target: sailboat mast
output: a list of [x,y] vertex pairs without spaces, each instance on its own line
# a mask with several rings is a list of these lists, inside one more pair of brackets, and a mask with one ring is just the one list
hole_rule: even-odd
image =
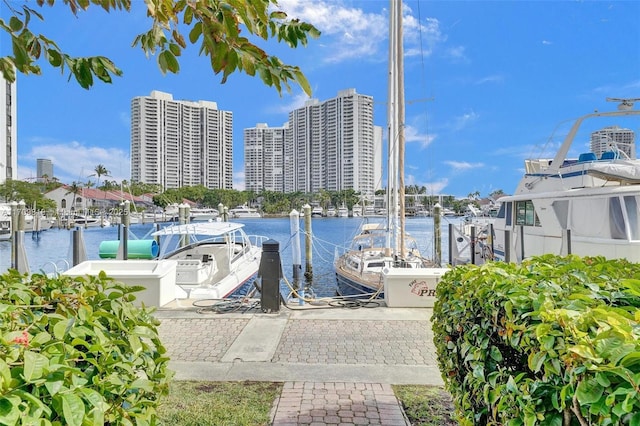
[[397,89],[396,84],[397,66],[395,53],[397,49],[396,28],[397,21],[395,4],[394,0],[390,0],[389,17],[389,40],[388,73],[387,117],[388,132],[387,175],[387,220],[386,255],[390,256],[392,251],[396,249],[397,199],[397,165],[395,161],[397,157],[397,142],[396,99]]
[[405,104],[404,81],[404,65],[403,42],[402,9],[402,0],[397,0],[397,39],[397,47],[398,45],[397,55],[398,103],[397,109],[398,119],[397,123],[398,129],[398,188],[399,210],[399,222],[400,226],[399,231],[400,236],[399,241],[400,254],[401,260],[406,257],[404,240],[405,232],[405,180],[404,182],[405,170],[404,164],[405,156]]

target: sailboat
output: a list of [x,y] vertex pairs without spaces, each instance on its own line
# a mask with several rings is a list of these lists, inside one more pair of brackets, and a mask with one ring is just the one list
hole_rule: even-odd
[[335,253],[334,267],[336,274],[338,295],[375,298],[384,298],[388,306],[432,306],[437,281],[449,269],[439,267],[432,261],[421,254],[415,241],[406,233],[405,226],[404,171],[404,146],[405,142],[404,127],[405,114],[403,49],[402,36],[402,0],[390,0],[389,51],[388,116],[388,158],[387,213],[386,220],[376,224],[364,223],[359,234],[354,238],[348,250],[342,254]]

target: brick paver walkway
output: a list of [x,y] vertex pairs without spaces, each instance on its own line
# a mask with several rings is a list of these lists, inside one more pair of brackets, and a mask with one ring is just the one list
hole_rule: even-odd
[[279,399],[275,401],[273,413],[273,426],[292,426],[307,425],[311,426],[330,425],[390,425],[394,426],[409,425],[390,385],[366,383],[347,383],[333,382],[323,383],[301,382],[287,382]]

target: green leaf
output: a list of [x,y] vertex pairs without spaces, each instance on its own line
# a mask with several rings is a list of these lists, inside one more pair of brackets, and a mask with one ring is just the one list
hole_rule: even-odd
[[0,397],[0,424],[7,425],[14,425],[18,422],[20,415],[20,411],[19,407],[20,402],[20,398],[14,397]]
[[55,396],[58,393],[63,389],[64,381],[62,380],[49,380],[44,383],[45,387],[51,396]]
[[61,400],[64,418],[67,425],[72,426],[81,426],[85,413],[85,407],[80,397],[74,394],[70,393],[61,394]]
[[298,69],[294,69],[294,75],[296,76],[296,80],[305,93],[309,96],[311,96],[312,92],[311,87],[307,79],[303,73]]
[[193,27],[189,33],[189,39],[192,44],[195,44],[198,40],[202,34],[202,24],[201,22],[197,22]]
[[158,58],[158,63],[163,73],[166,73],[167,70],[173,73],[178,73],[179,69],[179,64],[174,54],[170,51],[166,50],[161,52]]
[[490,354],[491,358],[497,362],[501,362],[503,359],[502,354],[497,346],[492,346],[490,350]]
[[24,368],[23,372],[24,378],[27,383],[30,383],[42,377],[45,367],[48,366],[49,362],[48,358],[42,354],[30,351],[25,351],[24,356]]
[[54,333],[54,337],[58,340],[64,340],[65,336],[69,333],[75,322],[75,318],[71,316],[71,318],[64,320],[59,321],[54,325],[53,329]]
[[11,371],[4,359],[0,358],[0,391],[2,391],[8,389],[11,381]]
[[605,389],[599,384],[595,378],[588,378],[588,379],[581,381],[578,385],[576,389],[576,396],[578,400],[581,405],[594,403],[598,401],[602,396]]
[[15,16],[11,16],[9,23],[9,26],[13,32],[18,32],[22,29],[24,24],[23,23],[20,19]]

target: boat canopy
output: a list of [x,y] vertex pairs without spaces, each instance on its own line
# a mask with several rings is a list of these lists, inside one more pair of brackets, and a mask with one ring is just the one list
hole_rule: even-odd
[[152,233],[152,236],[190,235],[197,235],[218,236],[228,234],[244,227],[244,224],[232,222],[200,222],[196,223],[169,226]]
[[619,181],[623,183],[637,184],[640,183],[640,169],[636,161],[618,160],[614,162],[593,163],[587,171],[588,174],[593,175],[602,179],[607,180]]

